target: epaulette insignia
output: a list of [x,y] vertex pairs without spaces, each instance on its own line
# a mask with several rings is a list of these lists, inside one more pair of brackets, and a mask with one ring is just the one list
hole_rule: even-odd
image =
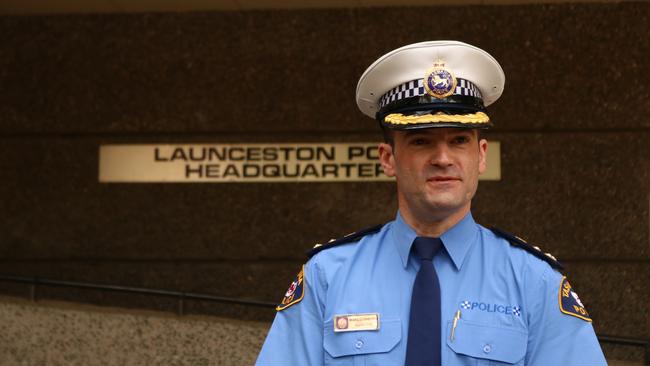
[[577,317],[583,320],[590,322],[592,321],[588,313],[583,304],[580,300],[576,292],[573,290],[566,277],[563,277],[559,288],[559,292],[558,299],[559,303],[560,311],[565,314]]
[[303,265],[295,280],[291,283],[282,300],[280,304],[276,308],[277,311],[282,311],[299,302],[304,298],[305,292],[305,284],[304,269],[304,265]]
[[516,246],[523,249],[527,251],[533,255],[547,262],[554,268],[558,270],[563,270],[563,266],[559,263],[555,257],[549,253],[544,253],[539,247],[531,245],[521,238],[494,227],[489,228],[498,236],[502,237],[509,241],[511,245]]
[[381,224],[355,232],[348,234],[341,238],[337,239],[333,239],[329,240],[326,244],[318,244],[314,245],[313,249],[309,250],[307,254],[308,258],[310,258],[321,251],[327,249],[338,246],[344,244],[353,242],[358,241],[363,237],[369,234],[377,232],[384,226]]

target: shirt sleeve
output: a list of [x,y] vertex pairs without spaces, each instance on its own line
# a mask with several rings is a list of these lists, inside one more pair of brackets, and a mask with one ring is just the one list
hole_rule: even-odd
[[323,295],[326,291],[320,275],[318,267],[314,261],[309,261],[304,268],[304,282],[303,287],[304,295],[301,301],[294,304],[284,310],[278,311],[256,362],[256,366],[318,366],[323,365]]
[[607,365],[606,361],[596,336],[591,322],[572,315],[566,314],[561,311],[559,302],[560,288],[563,276],[546,265],[545,271],[538,277],[537,286],[533,286],[528,293],[530,306],[529,319],[529,338],[525,365],[530,366],[563,365]]

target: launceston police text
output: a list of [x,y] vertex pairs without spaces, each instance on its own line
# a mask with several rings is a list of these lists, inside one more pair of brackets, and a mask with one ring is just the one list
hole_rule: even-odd
[[[100,181],[125,181],[208,182],[289,182],[294,181],[311,182],[336,181],[391,180],[384,173],[378,160],[377,143],[320,143],[316,144],[228,144],[194,145],[103,145],[100,150]],[[102,170],[109,170],[121,164],[121,172],[113,171],[103,175]]]
[[[376,178],[384,174],[381,165],[377,162],[378,158],[376,145],[369,146],[361,145],[351,145],[337,151],[336,146],[268,146],[264,147],[252,146],[183,147],[177,147],[170,151],[162,152],[160,147],[156,147],[154,151],[156,162],[170,162],[179,160],[185,162],[185,178],[191,178],[254,179],[258,178],[277,179],[320,179],[325,178],[342,179]],[[344,154],[342,160],[340,154]]]

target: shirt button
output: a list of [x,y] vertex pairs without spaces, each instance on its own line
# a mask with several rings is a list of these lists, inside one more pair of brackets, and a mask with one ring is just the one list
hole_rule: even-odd
[[362,348],[364,344],[362,340],[357,340],[355,343],[355,348],[360,349]]
[[485,344],[483,348],[483,352],[486,353],[486,354],[491,352],[491,346],[489,344]]

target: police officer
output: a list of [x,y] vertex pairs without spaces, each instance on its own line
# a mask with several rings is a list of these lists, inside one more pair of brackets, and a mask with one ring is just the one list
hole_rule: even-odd
[[384,132],[385,142],[379,145],[380,160],[386,175],[396,178],[399,209],[393,222],[356,233],[316,248],[286,293],[257,361],[257,365],[305,366],[310,365],[405,365],[409,366],[496,365],[606,365],[588,314],[576,293],[560,271],[561,266],[554,258],[514,236],[496,229],[487,229],[475,222],[470,209],[480,176],[486,169],[487,144],[478,131],[492,125],[485,108],[498,99],[503,91],[505,76],[498,62],[485,51],[458,41],[432,41],[408,45],[380,57],[362,74],[357,87],[357,104],[363,113],[378,120]]

